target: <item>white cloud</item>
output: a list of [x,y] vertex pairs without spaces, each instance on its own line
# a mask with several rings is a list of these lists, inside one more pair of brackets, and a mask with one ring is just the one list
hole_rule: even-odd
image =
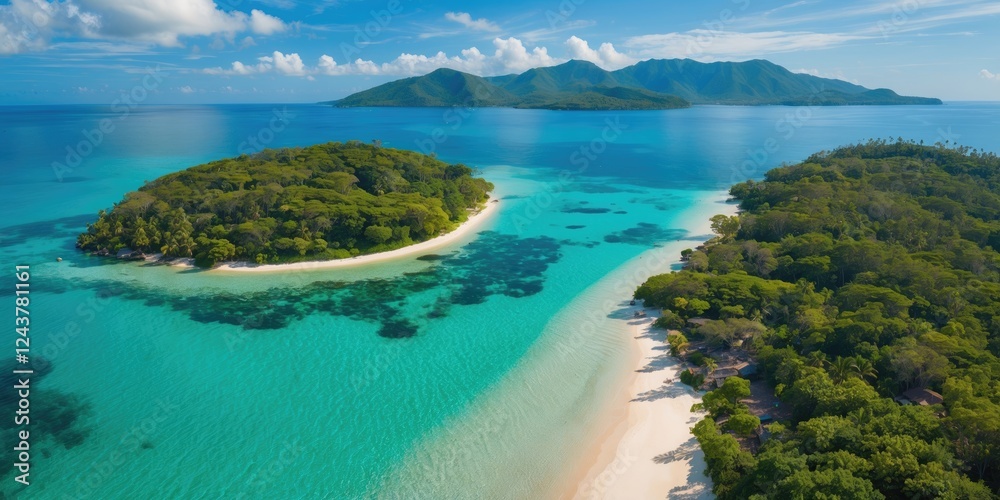
[[239,61],[233,62],[230,68],[207,68],[202,72],[218,75],[247,75],[271,72],[296,76],[307,76],[311,74],[336,75],[356,74],[361,75],[382,75],[403,76],[422,75],[440,68],[449,68],[478,75],[494,75],[521,72],[531,68],[558,64],[566,60],[550,56],[545,47],[535,47],[529,50],[520,40],[513,38],[495,38],[493,44],[495,49],[492,55],[484,54],[474,47],[460,51],[460,55],[450,57],[443,52],[429,55],[403,53],[391,61],[380,63],[360,59],[340,65],[330,56],[325,54],[320,57],[315,67],[306,67],[298,53],[286,54],[276,51],[270,56],[260,57],[254,64],[245,64]]
[[264,57],[260,59],[273,61],[275,70],[280,73],[287,75],[302,76],[306,75],[306,71],[304,63],[298,54],[294,53],[286,55],[275,50],[271,59]]
[[338,74],[339,68],[343,68],[343,66],[339,66],[334,59],[330,56],[325,54],[320,57],[318,65],[318,71],[325,74],[332,75]]
[[688,58],[707,61],[724,60],[740,60],[761,57],[776,53],[824,49],[841,45],[854,41],[871,39],[871,36],[840,34],[831,34],[808,32],[791,32],[777,31],[746,33],[699,29],[680,33],[655,34],[632,37],[626,40],[625,46],[632,50],[637,56],[645,58]]
[[190,86],[185,85],[179,88],[179,92],[186,94],[194,93],[196,91]]
[[256,65],[247,66],[240,62],[237,61],[232,63],[232,70],[235,74],[246,75],[254,73],[258,73],[268,71],[271,69],[271,65],[262,61]]
[[211,0],[62,0],[12,0],[9,5],[0,5],[0,53],[14,53],[48,49],[50,39],[61,37],[74,37],[118,41],[124,40],[173,47],[181,46],[180,37],[221,35],[231,42],[236,33],[247,31],[264,35],[286,30],[287,26],[279,19],[255,9],[249,15],[243,12],[222,10]]
[[269,15],[257,9],[252,9],[250,19],[250,29],[256,34],[269,35],[278,32],[284,31],[287,27],[285,23],[280,19]]
[[100,34],[107,37],[141,40],[164,46],[180,46],[179,36],[201,36],[219,33],[233,33],[245,30],[248,16],[241,12],[226,12],[219,10],[211,0],[134,0],[127,2],[116,0],[78,0],[82,6],[100,17],[102,25]]
[[9,5],[0,5],[0,55],[42,50],[48,46],[50,40],[58,34],[63,34],[81,37],[93,37],[101,27],[101,19],[92,13],[83,11],[70,0],[63,3],[27,0],[12,0]]
[[587,41],[581,39],[575,36],[571,36],[565,43],[568,50],[569,58],[582,60],[591,62],[607,70],[616,70],[636,63],[637,60],[625,54],[618,52],[611,43],[603,43],[597,50],[591,49]]
[[991,80],[1000,80],[1000,75],[996,74],[993,73],[986,69],[984,69],[980,71],[980,76],[983,78]]
[[306,67],[303,61],[298,53],[285,54],[279,51],[275,51],[269,56],[258,57],[256,64],[245,64],[239,61],[234,61],[228,69],[219,67],[202,69],[203,73],[215,75],[249,75],[273,72],[280,74],[292,76],[305,76],[314,71]]
[[247,75],[266,72],[272,70],[272,65],[266,62],[262,61],[254,65],[246,65],[239,61],[234,61],[231,65],[231,69],[226,69],[219,67],[202,69],[203,73],[215,75]]
[[496,48],[494,59],[498,65],[497,69],[501,72],[509,71],[520,72],[535,67],[557,64],[557,60],[549,56],[545,47],[536,47],[529,53],[520,40],[511,37],[506,39],[496,38],[493,43]]
[[469,13],[461,12],[447,12],[445,15],[445,19],[461,24],[466,27],[477,31],[496,32],[502,29],[495,23],[483,18],[473,20]]

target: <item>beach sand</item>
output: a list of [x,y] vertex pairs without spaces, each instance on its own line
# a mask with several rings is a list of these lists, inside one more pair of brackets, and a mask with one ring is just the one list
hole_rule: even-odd
[[[244,262],[223,263],[211,269],[212,272],[241,272],[248,273],[308,270],[321,270],[352,267],[421,255],[462,240],[478,232],[477,230],[498,211],[500,203],[499,198],[491,198],[480,211],[472,215],[462,224],[452,231],[429,240],[394,250],[349,258],[323,261],[313,261],[294,263],[261,265]],[[193,259],[178,259],[171,264],[182,267],[193,267]]]
[[[665,331],[651,327],[656,315],[652,310],[648,317],[630,319],[621,333],[632,339],[633,361],[628,369],[632,371],[623,388],[610,395],[604,424],[596,433],[595,443],[581,459],[581,464],[562,498],[593,499],[650,499],[675,498],[690,499],[713,498],[710,479],[704,473],[706,466],[702,452],[690,430],[703,415],[690,412],[691,406],[700,400],[700,394],[678,380],[683,363],[669,355]],[[680,250],[694,246],[689,241],[671,243],[647,253],[644,257],[658,261],[660,269],[637,279],[636,285],[650,275],[669,271],[669,265],[679,260]],[[710,224],[706,217],[720,213],[732,215],[737,212],[737,206],[720,204],[691,230],[689,234],[711,234]],[[626,312],[630,315],[643,309],[640,303]]]
[[706,477],[703,454],[690,430],[703,415],[690,412],[691,406],[700,400],[700,394],[678,380],[682,364],[670,355],[665,344],[666,331],[651,328],[652,318],[629,322],[638,351],[638,367],[631,383],[630,397],[624,417],[601,445],[596,462],[580,482],[572,498],[595,499],[713,498],[710,479]]

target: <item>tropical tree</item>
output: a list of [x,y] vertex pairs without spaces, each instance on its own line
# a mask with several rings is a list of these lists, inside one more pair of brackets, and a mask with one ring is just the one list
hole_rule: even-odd
[[706,368],[709,374],[713,373],[718,367],[718,363],[715,359],[710,357],[706,357],[704,361],[704,365]]
[[878,373],[871,361],[859,355],[854,357],[852,369],[854,374],[864,380],[872,379],[873,380],[877,378]]
[[835,360],[829,363],[829,370],[831,377],[835,382],[840,383],[844,382],[846,379],[857,373],[857,366],[854,358],[847,357],[847,358],[838,356]]
[[827,363],[827,359],[825,354],[821,351],[811,351],[806,357],[806,365],[819,368],[825,367]]

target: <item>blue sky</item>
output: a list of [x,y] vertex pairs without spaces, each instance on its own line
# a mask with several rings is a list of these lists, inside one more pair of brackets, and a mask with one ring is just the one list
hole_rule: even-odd
[[649,0],[551,0],[488,2],[397,0],[299,2],[292,0],[13,0],[0,3],[0,104],[88,103],[107,104],[127,93],[143,96],[142,103],[312,102],[339,98],[387,81],[449,67],[481,75],[507,74],[575,59],[587,59],[607,69],[616,69],[643,59],[685,57],[703,61],[767,59],[795,71],[848,80],[869,87],[889,87],[902,94],[938,97],[947,100],[1000,100],[1000,2],[993,0],[802,1],[716,0],[701,2]]

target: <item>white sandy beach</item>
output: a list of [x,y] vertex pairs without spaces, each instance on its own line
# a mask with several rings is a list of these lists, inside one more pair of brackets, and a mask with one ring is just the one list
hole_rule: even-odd
[[713,498],[710,479],[706,477],[703,455],[690,430],[702,416],[691,412],[690,407],[701,399],[699,394],[678,380],[682,363],[670,356],[665,343],[666,331],[651,328],[652,318],[629,322],[639,352],[637,369],[631,384],[630,398],[623,419],[602,445],[595,465],[582,480],[574,497],[586,499],[646,499],[677,498],[690,499]]
[[[624,334],[632,338],[633,362],[629,369],[633,372],[625,389],[614,395],[608,410],[609,422],[598,437],[591,453],[582,459],[585,463],[576,483],[564,497],[584,499],[690,499],[713,498],[710,479],[706,475],[703,454],[690,430],[702,416],[690,411],[691,406],[700,400],[700,394],[678,381],[682,363],[669,355],[665,331],[650,327],[656,315],[652,313],[649,317],[629,320]],[[669,265],[678,261],[681,249],[695,246],[688,242],[675,242],[643,255],[651,259],[672,255],[657,272],[669,272]],[[690,234],[711,234],[708,217],[717,213],[736,214],[736,205],[719,205],[718,210],[706,214],[702,222]],[[640,303],[627,312],[643,310]]]
[[[480,211],[470,216],[468,220],[452,231],[429,240],[394,250],[344,259],[280,264],[269,264],[261,265],[243,262],[227,263],[214,267],[211,271],[228,272],[270,272],[332,269],[358,266],[408,257],[418,256],[459,241],[466,237],[476,233],[479,228],[497,212],[500,204],[499,198],[491,198]],[[173,265],[188,267],[192,267],[194,262],[190,259],[177,260]]]

